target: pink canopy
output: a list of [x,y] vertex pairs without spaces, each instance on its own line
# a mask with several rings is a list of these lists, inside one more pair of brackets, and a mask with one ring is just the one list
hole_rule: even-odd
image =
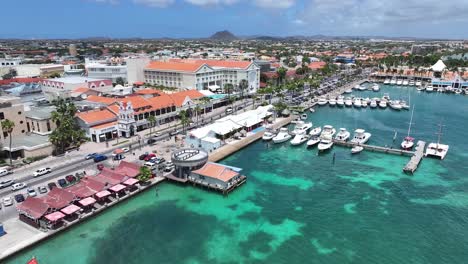
[[98,192],[96,195],[96,197],[101,198],[108,196],[111,194],[109,191],[105,190],[104,191]]
[[130,186],[135,184],[139,181],[138,180],[134,178],[130,178],[128,179],[122,183],[128,186]]
[[118,192],[123,190],[127,187],[121,184],[118,184],[113,186],[108,190],[110,190],[114,192]]
[[45,218],[51,222],[55,222],[63,218],[64,216],[65,218],[65,215],[59,211],[55,211],[57,212],[54,212],[45,216]]
[[80,210],[81,208],[73,204],[70,205],[62,209],[61,208],[61,212],[62,212],[67,215],[70,215]]
[[84,206],[87,206],[95,203],[96,201],[95,199],[91,197],[87,197],[87,198],[80,200],[79,203]]

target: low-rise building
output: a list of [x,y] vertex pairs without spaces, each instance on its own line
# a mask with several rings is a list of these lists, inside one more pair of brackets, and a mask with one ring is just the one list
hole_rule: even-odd
[[74,89],[81,87],[84,87],[96,90],[100,90],[103,91],[112,89],[112,81],[104,79],[96,79],[78,76],[72,76],[68,77],[56,78],[49,79],[45,79],[41,82],[42,86],[42,90],[47,100],[51,101],[58,98],[69,98],[73,96],[71,94]]
[[112,61],[105,62],[86,60],[85,66],[89,78],[102,79],[106,79],[111,80],[114,84],[118,78],[122,78],[127,83],[127,68],[126,64],[122,61],[117,62],[113,63]]

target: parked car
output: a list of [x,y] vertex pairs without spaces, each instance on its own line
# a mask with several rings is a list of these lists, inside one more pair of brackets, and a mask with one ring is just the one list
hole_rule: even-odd
[[24,194],[18,194],[14,196],[15,201],[18,203],[20,203],[24,201],[25,199],[23,195]]
[[151,153],[147,155],[144,159],[144,161],[148,161],[157,156],[153,153]]
[[38,177],[52,172],[52,170],[48,167],[44,168],[41,168],[37,170],[33,173],[33,177]]
[[155,132],[152,134],[156,137],[158,137],[162,135],[162,133],[160,132]]
[[148,154],[149,153],[143,153],[145,154],[142,154],[139,156],[139,160],[144,160]]
[[147,168],[153,169],[157,168],[157,166],[154,162],[148,161],[149,162],[145,162],[144,166],[149,167]]
[[170,131],[169,135],[172,136],[174,136],[179,134],[182,132],[179,130],[172,130],[174,131]]
[[51,189],[52,191],[52,189],[57,187],[57,184],[54,182],[49,182],[47,185],[50,191]]
[[71,175],[69,175],[65,177],[66,181],[70,183],[72,183],[76,181],[76,180],[75,176]]
[[39,186],[38,188],[38,192],[41,194],[47,193],[47,188],[44,186]]
[[16,181],[9,179],[11,180],[7,180],[0,182],[0,189],[5,188],[14,184],[15,182]]
[[11,169],[7,168],[8,167],[4,167],[0,169],[0,177],[5,176],[11,173],[12,173]]
[[106,160],[108,157],[105,155],[99,154],[97,155],[93,158],[94,162],[97,162],[95,163],[100,162]]
[[228,107],[228,109],[227,107],[225,111],[226,113],[227,114],[231,114],[233,111],[232,107]]
[[148,138],[147,144],[151,144],[149,145],[156,143],[157,142],[156,139],[152,138],[150,138],[149,140]]
[[27,191],[28,197],[33,197],[37,196],[37,194],[35,190],[31,188],[28,188]]
[[165,162],[165,159],[163,157],[159,158],[154,159],[153,163],[154,162],[156,164],[161,164]]
[[129,148],[125,147],[126,148],[122,148],[122,151],[125,153],[129,152],[131,150]]
[[13,201],[11,197],[4,197],[3,199],[3,203],[5,207],[13,205]]
[[28,186],[27,185],[26,183],[16,183],[12,185],[12,190],[14,191],[22,189]]
[[93,159],[95,156],[100,155],[97,153],[93,153],[89,154],[85,156],[85,160]]
[[113,160],[121,160],[125,159],[125,156],[121,154],[117,155],[115,155],[113,156]]
[[62,188],[66,186],[67,185],[67,181],[64,179],[60,179],[57,181],[58,183]]

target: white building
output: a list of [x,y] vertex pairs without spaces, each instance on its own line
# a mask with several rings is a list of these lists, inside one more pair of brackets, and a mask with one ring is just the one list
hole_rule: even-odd
[[106,62],[96,61],[92,61],[88,59],[85,59],[85,67],[89,78],[104,79],[108,79],[115,83],[118,78],[122,78],[126,83],[127,79],[127,65],[122,61],[116,62],[112,62],[112,59]]
[[133,84],[137,82],[144,82],[145,80],[144,73],[144,69],[150,62],[150,58],[148,57],[140,57],[138,58],[128,58],[126,59],[127,69],[127,81],[129,84]]
[[104,79],[95,79],[78,76],[72,76],[68,77],[58,78],[44,79],[41,83],[43,92],[47,100],[51,101],[60,97],[63,98],[67,98],[71,97],[72,91],[80,87],[84,87],[96,90],[100,90],[107,91],[112,89],[112,81]]
[[189,60],[173,59],[168,61],[154,61],[145,67],[144,72],[144,81],[156,85],[160,85],[182,89],[186,89],[207,90],[205,89],[215,90],[219,88],[223,89],[225,84],[230,83],[234,85],[234,87],[238,87],[241,80],[247,80],[248,84],[248,88],[243,92],[247,93],[254,93],[259,89],[260,81],[260,67],[253,62],[247,61],[208,60]]
[[23,59],[21,58],[15,57],[17,58],[0,58],[0,67],[10,67],[17,66],[23,63]]

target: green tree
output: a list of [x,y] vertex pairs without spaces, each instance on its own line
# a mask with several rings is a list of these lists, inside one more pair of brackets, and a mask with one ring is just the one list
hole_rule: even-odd
[[202,108],[198,105],[196,105],[194,109],[194,111],[196,115],[196,123],[198,127],[199,119],[199,115],[201,114],[202,110]]
[[1,122],[2,130],[3,132],[8,134],[9,138],[9,155],[10,165],[12,165],[12,133],[15,126],[15,123],[12,121],[8,119],[6,119]]
[[139,175],[137,177],[138,180],[142,182],[146,182],[151,178],[152,174],[150,168],[149,168],[145,166],[141,166],[139,170]]
[[61,98],[53,102],[57,109],[51,113],[51,120],[56,124],[56,128],[49,136],[49,140],[55,147],[56,153],[64,153],[66,148],[72,146],[78,147],[87,140],[84,130],[80,128],[76,122],[75,117],[77,110],[75,106],[72,102],[67,102]]
[[283,83],[285,79],[287,71],[284,67],[280,67],[280,69],[279,67],[277,71],[278,77],[278,84],[276,85],[279,85]]
[[190,120],[187,114],[187,111],[185,110],[181,110],[179,113],[180,122],[182,126],[183,132],[185,132],[185,130],[186,126],[190,124]]
[[[200,101],[203,105],[203,106],[206,110],[207,106],[209,109],[210,105],[211,99],[210,97],[205,97],[207,96],[203,97],[200,100]],[[205,112],[206,114],[206,111]]]
[[246,79],[242,79],[239,83],[239,88],[241,95],[242,100],[244,97],[244,93],[246,89],[248,89],[249,84],[247,80]]
[[116,80],[115,84],[116,82],[116,84],[124,86],[125,84],[125,82],[123,78],[121,77],[117,77]]
[[156,122],[156,119],[154,115],[149,115],[149,117],[147,119],[148,123],[149,121],[150,129],[150,135],[151,137],[154,129],[154,126]]

